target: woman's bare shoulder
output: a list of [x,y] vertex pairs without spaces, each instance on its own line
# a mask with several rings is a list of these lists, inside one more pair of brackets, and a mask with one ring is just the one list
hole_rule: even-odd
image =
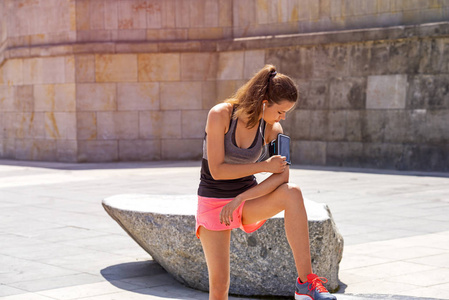
[[[224,130],[224,132],[227,132],[228,128],[227,128],[231,117],[232,111],[232,104],[228,103],[220,103],[211,108],[211,110],[209,111],[207,123],[207,128],[211,128],[211,126],[217,128],[219,131]],[[223,129],[218,129],[218,128],[222,128]]]
[[213,119],[226,120],[230,121],[229,120],[232,113],[232,104],[228,103],[220,103],[211,108],[209,112],[209,119]]

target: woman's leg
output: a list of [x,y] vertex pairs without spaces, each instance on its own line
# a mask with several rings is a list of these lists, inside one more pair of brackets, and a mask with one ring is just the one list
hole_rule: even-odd
[[228,299],[228,293],[230,282],[230,240],[231,232],[230,230],[220,231],[214,231],[208,230],[202,226],[201,226],[199,230],[200,239],[203,247],[208,268],[209,280],[209,300],[221,300]]
[[242,220],[243,224],[252,224],[262,220],[268,219],[280,212],[285,211],[284,215],[286,236],[292,250],[299,278],[303,281],[307,281],[307,275],[312,272],[309,242],[308,222],[301,191],[296,185],[290,184],[283,184],[273,192],[260,198],[247,201],[244,205],[242,215]]

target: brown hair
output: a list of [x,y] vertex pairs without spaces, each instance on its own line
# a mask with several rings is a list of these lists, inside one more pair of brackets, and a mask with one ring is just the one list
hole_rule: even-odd
[[291,78],[283,74],[277,73],[275,67],[272,65],[265,65],[262,69],[255,74],[249,81],[237,90],[233,97],[225,101],[225,102],[233,104],[236,108],[233,118],[237,118],[244,113],[245,113],[250,117],[246,127],[251,128],[258,124],[259,118],[262,111],[262,101],[267,99],[269,107],[275,103],[278,104],[285,100],[296,103],[298,96],[298,90]]

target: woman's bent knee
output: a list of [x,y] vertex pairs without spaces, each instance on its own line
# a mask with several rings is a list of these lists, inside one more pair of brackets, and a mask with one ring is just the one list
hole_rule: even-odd
[[286,183],[282,185],[281,184],[280,188],[282,192],[284,197],[288,198],[301,199],[302,201],[302,193],[300,187],[295,184],[290,183]]
[[303,205],[303,198],[301,190],[297,185],[289,183],[287,183],[285,189],[285,194],[286,206],[293,204],[299,204]]

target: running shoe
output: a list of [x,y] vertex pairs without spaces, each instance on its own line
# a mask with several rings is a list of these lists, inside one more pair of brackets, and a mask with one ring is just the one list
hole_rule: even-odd
[[329,293],[322,283],[327,283],[327,278],[319,277],[315,274],[309,274],[307,277],[308,281],[301,283],[298,277],[296,284],[295,296],[295,300],[336,300],[337,298],[333,295]]

